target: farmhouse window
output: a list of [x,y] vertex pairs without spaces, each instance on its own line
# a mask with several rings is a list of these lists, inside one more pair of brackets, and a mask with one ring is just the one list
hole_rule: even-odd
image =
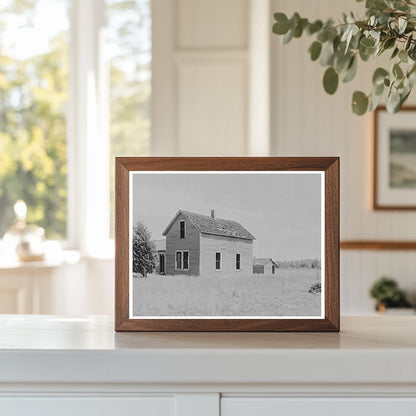
[[221,268],[221,253],[217,252],[216,255],[216,261],[215,266],[216,270],[220,270]]
[[175,268],[178,270],[189,270],[189,251],[176,251],[176,264]]
[[183,268],[184,270],[188,270],[189,268],[189,253],[188,251],[184,251],[183,254]]
[[180,226],[180,237],[181,239],[185,238],[185,221],[181,221],[179,222]]
[[240,270],[241,266],[241,258],[240,254],[236,254],[236,270]]
[[181,251],[177,251],[176,254],[176,269],[182,269],[182,253]]

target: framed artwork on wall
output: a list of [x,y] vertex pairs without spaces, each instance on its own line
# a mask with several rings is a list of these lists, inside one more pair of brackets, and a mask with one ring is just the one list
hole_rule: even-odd
[[405,107],[399,113],[393,114],[388,113],[385,107],[381,107],[375,110],[373,117],[374,129],[373,153],[374,157],[373,190],[373,208],[377,210],[416,210],[416,107]]
[[339,158],[266,158],[116,158],[116,210],[115,331],[339,331]]

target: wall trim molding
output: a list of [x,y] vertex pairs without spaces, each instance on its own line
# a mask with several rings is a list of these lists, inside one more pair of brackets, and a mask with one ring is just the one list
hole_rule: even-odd
[[345,240],[340,242],[340,250],[384,250],[393,251],[416,250],[416,241],[399,241],[377,240]]

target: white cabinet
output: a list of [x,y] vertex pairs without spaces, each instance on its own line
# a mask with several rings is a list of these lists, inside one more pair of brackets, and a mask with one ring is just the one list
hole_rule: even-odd
[[416,416],[416,316],[395,316],[347,317],[341,319],[341,333],[114,333],[114,320],[104,317],[81,317],[75,318],[41,315],[0,316],[0,415],[15,416],[171,416],[364,416]]
[[221,416],[276,416],[280,415],[295,416],[299,415],[318,416],[348,416],[355,415],[359,416],[363,415],[368,416],[390,416],[395,414],[402,416],[414,416],[416,413],[416,398],[391,398],[387,399],[383,398],[278,398],[266,397],[249,398],[245,397],[235,398],[230,398],[224,397],[221,402]]
[[0,398],[0,414],[10,416],[52,416],[56,415],[63,416],[142,416],[175,416],[175,401],[174,397],[118,397],[120,398],[95,396],[83,397],[71,396],[67,397],[45,396],[43,397],[30,397]]

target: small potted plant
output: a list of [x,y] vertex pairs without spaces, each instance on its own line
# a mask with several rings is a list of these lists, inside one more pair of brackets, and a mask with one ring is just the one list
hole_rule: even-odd
[[371,297],[375,299],[376,303],[375,307],[377,311],[382,312],[386,312],[387,308],[411,308],[411,305],[406,297],[405,293],[399,288],[397,283],[394,279],[384,276],[378,280],[374,283],[370,290]]

